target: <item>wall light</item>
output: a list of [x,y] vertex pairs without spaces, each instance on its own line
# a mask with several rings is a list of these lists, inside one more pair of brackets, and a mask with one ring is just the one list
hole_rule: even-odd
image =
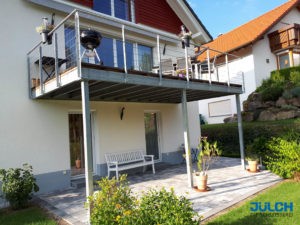
[[120,111],[120,119],[123,120],[124,113],[125,107],[122,107]]

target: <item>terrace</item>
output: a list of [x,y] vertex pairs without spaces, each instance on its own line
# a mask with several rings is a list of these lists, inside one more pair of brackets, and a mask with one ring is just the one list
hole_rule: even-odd
[[[242,165],[244,168],[244,162],[239,95],[243,93],[243,72],[229,72],[228,62],[218,65],[210,59],[210,49],[204,48],[191,44],[194,48],[189,48],[187,44],[182,45],[182,39],[175,35],[161,31],[154,32],[154,30],[143,26],[137,27],[128,22],[108,20],[105,15],[82,10],[74,10],[68,15],[49,32],[44,42],[40,42],[27,54],[29,95],[30,99],[65,100],[81,100],[82,105],[84,132],[84,153],[86,161],[85,174],[87,187],[86,192],[87,197],[93,193],[92,177],[93,173],[91,140],[90,101],[130,102],[182,104],[185,144],[188,179],[189,186],[192,187],[192,170],[189,137],[187,102],[228,95],[235,95],[237,100]],[[86,48],[81,39],[82,32],[91,30],[101,33],[102,37],[100,45],[90,49]],[[194,47],[202,49],[202,53],[206,52],[207,58],[202,61],[195,61]]]

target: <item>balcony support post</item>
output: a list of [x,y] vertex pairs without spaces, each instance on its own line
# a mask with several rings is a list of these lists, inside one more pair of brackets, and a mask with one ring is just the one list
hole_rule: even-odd
[[243,131],[242,124],[241,108],[240,99],[240,95],[238,94],[236,94],[236,104],[237,110],[238,128],[239,138],[240,150],[241,160],[241,164],[243,171],[245,168],[245,162],[244,145]]
[[187,168],[188,183],[188,187],[193,188],[193,182],[192,165],[192,161],[190,145],[190,140],[189,129],[188,120],[187,101],[186,89],[183,89],[182,92],[182,110],[183,120],[184,136],[184,140],[186,164]]
[[[90,111],[89,92],[89,87],[88,80],[82,80],[81,83],[82,106],[83,125],[84,145],[85,167],[85,173],[86,191],[86,195],[87,197],[93,195],[93,170],[92,149],[92,144],[91,123],[91,115]],[[90,206],[88,206],[88,221],[90,221]]]

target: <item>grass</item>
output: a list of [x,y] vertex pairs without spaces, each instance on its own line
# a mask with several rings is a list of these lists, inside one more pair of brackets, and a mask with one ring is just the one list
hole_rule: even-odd
[[58,223],[57,222],[49,217],[42,209],[35,206],[33,206],[28,208],[20,210],[15,211],[8,209],[4,209],[0,210],[0,224],[7,225],[55,225]]
[[[241,225],[239,224],[248,225],[258,224],[261,225],[280,225],[284,224],[293,225],[300,225],[300,183],[292,181],[285,181],[274,187],[260,194],[252,199],[245,202],[238,207],[233,209],[228,212],[205,223],[207,225]],[[264,202],[270,202],[273,207],[275,202],[293,202],[293,211],[291,217],[282,217],[266,216],[266,213],[259,213],[251,212],[250,209],[252,207],[251,202],[261,202],[263,206]]]

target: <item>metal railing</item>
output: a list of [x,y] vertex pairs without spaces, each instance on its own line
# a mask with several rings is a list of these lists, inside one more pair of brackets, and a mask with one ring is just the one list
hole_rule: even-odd
[[[39,88],[42,95],[45,90],[45,84],[50,80],[55,79],[57,88],[61,86],[61,77],[63,73],[77,67],[78,77],[81,77],[81,62],[103,65],[102,66],[122,69],[125,74],[137,71],[147,73],[156,74],[160,79],[167,78],[177,78],[188,82],[197,80],[204,81],[210,84],[215,82],[224,83],[229,86],[233,84],[243,85],[243,73],[240,71],[231,71],[230,64],[232,60],[236,60],[238,57],[224,53],[206,47],[193,45],[186,49],[182,47],[181,39],[175,37],[171,40],[170,35],[166,38],[160,34],[157,34],[147,30],[148,36],[146,34],[135,37],[131,27],[128,26],[128,21],[120,25],[120,30],[115,30],[113,34],[106,35],[107,30],[103,29],[100,24],[92,26],[93,29],[100,32],[103,37],[102,42],[96,50],[100,57],[100,61],[96,58],[83,53],[84,49],[80,43],[80,34],[81,30],[90,28],[90,25],[85,21],[81,23],[79,15],[90,15],[89,11],[75,10],[58,23],[53,30],[48,33],[49,40],[45,43],[40,42],[27,54],[28,70],[28,78],[30,91],[35,88]],[[223,60],[216,60],[216,55],[223,55]],[[194,48],[197,48],[201,54],[195,55]],[[101,18],[101,14],[92,14],[93,17],[97,16]]]

